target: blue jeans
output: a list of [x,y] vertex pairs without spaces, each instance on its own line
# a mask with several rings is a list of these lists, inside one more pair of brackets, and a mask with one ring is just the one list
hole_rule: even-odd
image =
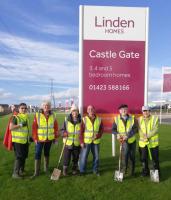
[[80,169],[80,173],[84,173],[86,171],[86,167],[88,155],[90,151],[91,150],[93,157],[93,164],[92,169],[93,167],[93,172],[96,173],[98,172],[99,164],[99,152],[100,146],[101,145],[92,143],[90,144],[85,144],[85,146],[86,147],[82,148],[80,156],[80,160],[79,165]]
[[45,157],[49,157],[50,149],[51,149],[52,141],[47,141],[49,142],[38,142],[35,146],[35,160],[40,160],[41,158],[42,150],[44,147],[44,155]]

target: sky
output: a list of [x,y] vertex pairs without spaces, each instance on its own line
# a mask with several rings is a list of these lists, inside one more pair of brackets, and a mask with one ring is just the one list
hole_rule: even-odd
[[[78,101],[79,73],[79,63],[78,59],[79,53],[79,5],[129,6],[134,7],[149,7],[150,11],[149,20],[149,72],[148,95],[148,101],[151,102],[156,100],[160,100],[162,79],[162,66],[171,66],[171,12],[170,13],[171,3],[169,0],[107,0],[93,0],[89,1],[81,0],[30,0],[26,1],[20,0],[1,0],[0,3],[0,103],[17,104],[21,102],[25,102],[29,105],[39,105],[42,100],[50,97],[51,91],[51,87],[52,82],[56,104],[60,102],[64,103],[66,99]],[[171,100],[171,93],[163,94],[163,99]]]

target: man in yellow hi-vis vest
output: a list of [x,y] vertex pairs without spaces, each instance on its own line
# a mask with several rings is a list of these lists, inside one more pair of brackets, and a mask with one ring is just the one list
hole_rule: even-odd
[[138,131],[138,128],[137,123],[133,115],[128,114],[128,106],[125,104],[123,104],[119,106],[119,115],[116,116],[112,127],[112,133],[116,135],[119,142],[123,142],[124,155],[125,161],[125,166],[124,173],[127,173],[128,167],[128,161],[130,157],[131,163],[131,174],[133,177],[135,170],[135,161],[136,143],[136,139],[135,135]]
[[12,138],[12,143],[14,148],[15,156],[15,160],[14,169],[12,177],[13,178],[17,179],[18,178],[22,178],[23,172],[24,174],[25,161],[28,156],[28,151],[29,129],[28,125],[29,123],[27,113],[26,115],[27,110],[27,106],[25,103],[21,103],[20,105],[19,103],[19,113],[16,115],[14,115],[10,123],[10,127]]
[[160,173],[159,162],[159,146],[158,127],[158,117],[153,115],[151,115],[150,109],[148,106],[144,106],[143,105],[142,110],[143,115],[138,119],[139,129],[139,146],[140,156],[142,164],[142,176],[147,176],[149,175],[149,171],[148,162],[149,153],[148,151],[150,150],[152,155],[153,165],[154,169],[159,170]]
[[100,118],[95,114],[95,110],[94,106],[90,105],[87,107],[87,111],[88,115],[83,118],[81,127],[80,140],[81,150],[79,166],[80,168],[80,173],[81,175],[85,174],[88,155],[90,151],[91,150],[93,157],[93,173],[99,176],[99,153],[100,143],[101,137],[103,133],[103,125]]
[[68,173],[68,168],[70,163],[71,157],[72,155],[72,163],[73,161],[72,170],[72,174],[75,175],[78,173],[78,162],[80,151],[80,141],[79,141],[81,125],[81,115],[79,114],[79,110],[77,106],[73,104],[71,107],[71,112],[67,118],[65,118],[65,119],[62,130],[62,135],[64,139],[65,145],[64,151],[63,170],[63,174],[65,177]]

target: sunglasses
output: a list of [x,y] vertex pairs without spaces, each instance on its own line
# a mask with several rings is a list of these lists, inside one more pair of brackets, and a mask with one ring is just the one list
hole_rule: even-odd
[[23,110],[25,109],[26,110],[28,108],[24,107],[19,108]]

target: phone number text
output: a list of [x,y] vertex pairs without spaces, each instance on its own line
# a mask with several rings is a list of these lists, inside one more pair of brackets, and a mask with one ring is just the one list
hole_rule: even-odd
[[99,91],[97,90],[102,91],[124,91],[122,90],[127,91],[131,90],[130,89],[130,85],[118,85],[120,84],[116,85],[104,85],[106,84],[102,85],[104,84],[100,85],[102,84],[96,85],[92,85],[94,84],[88,86],[88,88],[89,90],[94,91]]

